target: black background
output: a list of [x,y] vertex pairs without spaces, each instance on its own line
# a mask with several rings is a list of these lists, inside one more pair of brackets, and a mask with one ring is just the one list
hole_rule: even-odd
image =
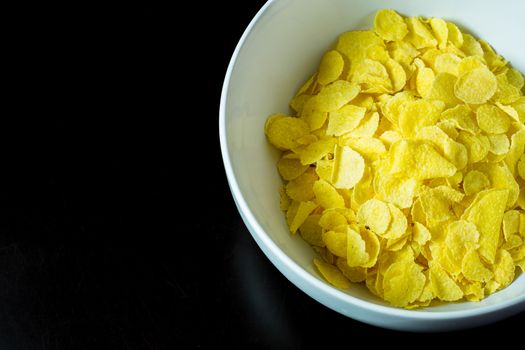
[[[264,1],[247,1],[195,6],[191,11],[186,8],[163,8],[145,3],[124,8],[70,9],[31,28],[20,46],[28,50],[27,54],[10,54],[23,67],[11,90],[17,110],[4,115],[1,129],[3,182],[0,198],[0,349],[165,349],[211,347],[221,344],[236,348],[298,348],[315,345],[326,346],[341,342],[349,347],[362,338],[369,342],[387,340],[413,347],[461,336],[474,342],[524,323],[523,314],[486,327],[463,332],[434,335],[403,333],[379,329],[348,319],[315,302],[286,280],[262,254],[240,219],[229,192],[222,165],[217,128],[220,90],[229,59],[243,31]],[[181,21],[191,17],[193,25]]]

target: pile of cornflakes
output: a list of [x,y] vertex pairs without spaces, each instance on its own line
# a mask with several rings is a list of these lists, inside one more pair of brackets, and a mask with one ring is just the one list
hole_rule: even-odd
[[266,121],[265,132],[270,143],[283,152],[277,166],[285,184],[280,191],[280,204],[292,234],[299,233],[319,254],[314,263],[322,276],[334,286],[344,289],[351,287],[351,283],[364,282],[371,292],[397,307],[412,308],[427,306],[434,301],[479,300],[509,285],[520,270],[525,270],[525,116],[524,77],[485,42],[459,30],[455,24],[438,18],[403,17],[391,9],[376,13],[374,30],[346,32],[340,36],[335,47],[322,57],[318,71],[300,89],[290,103],[292,115],[275,114]]

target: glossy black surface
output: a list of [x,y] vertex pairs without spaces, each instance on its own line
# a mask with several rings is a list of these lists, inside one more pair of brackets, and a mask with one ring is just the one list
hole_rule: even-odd
[[[490,326],[465,332],[436,335],[416,335],[379,329],[348,319],[318,304],[287,281],[261,253],[240,219],[228,189],[220,156],[217,127],[219,94],[227,64],[239,37],[263,1],[249,1],[241,5],[223,1],[220,9],[201,7],[190,14],[208,30],[212,40],[220,40],[222,48],[210,50],[204,37],[176,20],[186,12],[144,5],[128,10],[96,11],[99,16],[68,20],[66,27],[47,28],[54,35],[40,34],[34,41],[35,48],[41,45],[40,57],[47,57],[46,64],[31,69],[45,80],[37,79],[40,93],[19,106],[34,106],[37,118],[28,120],[21,114],[3,126],[2,184],[0,199],[0,349],[184,349],[225,345],[235,348],[300,348],[317,344],[326,348],[342,341],[348,346],[357,339],[368,341],[386,340],[413,347],[459,336],[475,341],[507,331],[525,323],[523,314]],[[185,95],[174,90],[183,85],[188,89]],[[61,86],[54,90],[46,82],[51,80]],[[192,102],[196,93],[205,96],[196,103]]]

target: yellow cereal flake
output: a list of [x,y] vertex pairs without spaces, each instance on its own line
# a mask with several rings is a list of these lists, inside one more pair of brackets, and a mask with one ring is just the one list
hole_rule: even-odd
[[464,41],[462,32],[459,29],[456,25],[450,22],[446,22],[447,27],[448,31],[448,39],[456,48],[461,49],[462,46]]
[[335,140],[331,138],[320,139],[309,144],[298,152],[299,154],[301,164],[306,165],[313,164],[325,157],[329,153],[334,151]]
[[401,64],[408,73],[411,69],[411,65],[414,60],[420,53],[413,45],[405,41],[398,41],[396,42],[391,42],[387,43],[387,48],[391,58],[392,58]]
[[438,41],[438,45],[439,49],[445,49],[447,45],[448,37],[448,27],[446,22],[442,19],[437,18],[433,18],[431,19],[430,20],[430,25],[432,29],[434,35]]
[[290,230],[292,234],[295,234],[299,228],[305,221],[312,212],[317,208],[317,204],[313,202],[309,201],[305,202],[300,202],[299,206],[295,215],[290,225]]
[[286,193],[285,187],[283,186],[282,185],[279,189],[280,199],[279,203],[281,211],[287,211],[289,208],[292,202],[292,200],[288,196]]
[[451,121],[456,129],[462,130],[467,132],[473,135],[479,134],[479,129],[474,118],[474,114],[471,109],[467,105],[463,104],[458,104],[457,106],[448,109],[442,112],[441,119]]
[[406,20],[409,32],[407,36],[407,40],[417,49],[421,49],[425,48],[434,47],[437,45],[437,41],[431,32],[430,28],[425,24],[418,18],[414,17],[406,18]]
[[413,240],[422,246],[426,244],[431,238],[431,232],[422,224],[418,222],[414,222],[413,236]]
[[309,134],[297,139],[297,141],[299,145],[297,148],[291,150],[294,152],[298,152],[296,151],[302,149],[302,146],[307,146],[319,140],[317,136],[313,134]]
[[525,84],[524,76],[517,70],[515,68],[511,68],[507,70],[506,74],[507,80],[511,85],[515,86],[518,90],[522,89]]
[[388,59],[384,64],[386,68],[390,78],[392,86],[392,92],[397,92],[401,90],[405,85],[407,80],[407,76],[405,70],[402,65],[393,59]]
[[497,87],[497,82],[496,78],[492,72],[485,68],[475,68],[460,75],[454,86],[454,93],[456,97],[466,103],[473,104],[481,104],[487,101],[496,93]]
[[525,123],[525,97],[523,96],[520,97],[520,98],[511,104],[514,110],[518,113],[519,119],[519,120],[521,123]]
[[450,53],[444,53],[436,57],[434,64],[434,69],[439,73],[448,73],[458,77],[459,71],[459,65],[461,61],[461,58],[454,54]]
[[463,33],[463,44],[461,48],[462,51],[468,56],[478,56],[483,57],[484,53],[482,48],[480,44],[472,35],[465,33]]
[[336,188],[352,188],[360,181],[363,176],[365,163],[363,158],[361,155],[350,148],[345,146],[342,147],[336,146],[334,158],[334,165],[332,178],[332,182]]
[[480,233],[480,244],[479,253],[489,262],[494,262],[496,252],[499,242],[500,229],[509,192],[506,190],[500,190],[494,189],[480,192],[470,206],[466,210],[462,217],[464,219],[475,224]]
[[464,294],[460,287],[458,285],[449,275],[446,271],[437,265],[433,265],[430,269],[429,275],[431,283],[432,289],[433,294],[441,300],[446,301],[454,301],[462,298]]
[[429,49],[423,51],[425,52],[421,55],[421,59],[426,66],[432,67],[435,65],[435,61],[437,57],[441,54],[441,51],[436,48],[431,48]]
[[372,114],[366,115],[357,128],[356,128],[344,136],[353,138],[368,137],[373,137],[377,130],[378,129],[380,116],[377,112],[373,112]]
[[444,253],[454,267],[453,269],[449,269],[450,272],[459,272],[461,268],[464,256],[470,251],[479,247],[479,239],[480,235],[475,224],[472,223],[465,220],[456,220],[446,225],[445,238]]
[[446,107],[452,107],[456,105],[461,102],[458,98],[454,93],[454,89],[456,84],[458,80],[456,76],[449,73],[443,72],[437,74],[433,82],[428,98],[434,101],[439,101],[445,104]]
[[373,197],[374,193],[372,183],[372,177],[370,173],[370,169],[365,167],[365,174],[363,177],[356,185],[352,190],[350,201],[352,208],[358,209],[362,204]]
[[[525,128],[516,132],[511,136],[510,147],[505,159],[505,164],[506,162],[508,168],[513,175],[516,175],[518,162],[525,152]],[[524,177],[520,175],[523,178]]]
[[327,159],[322,159],[318,161],[317,160],[315,171],[319,178],[329,182],[331,182],[333,169],[333,160]]
[[268,133],[269,127],[276,121],[287,117],[287,115],[281,113],[277,113],[279,114],[276,114],[269,116],[265,123],[264,129],[266,136]]
[[347,232],[342,232],[343,228],[346,231],[346,227],[338,227],[339,231],[328,231],[322,233],[322,239],[326,245],[327,249],[333,254],[342,258],[346,258],[347,254]]
[[421,67],[423,68],[419,68],[416,77],[416,88],[419,95],[425,98],[429,97],[431,93],[435,79],[435,75],[434,71],[430,68],[426,67]]
[[389,226],[391,220],[391,216],[389,208],[387,204],[379,200],[375,199],[370,199],[362,205],[359,209],[357,213],[357,219],[359,223],[366,226],[371,229],[375,233],[380,235],[386,232]]
[[279,189],[279,205],[285,216],[291,234],[299,233],[319,256],[313,261],[320,275],[336,288],[347,289],[353,283],[363,283],[373,294],[394,306],[410,309],[428,307],[435,302],[478,301],[512,283],[517,272],[525,270],[525,78],[486,42],[462,31],[453,23],[437,18],[404,17],[389,8],[376,12],[373,29],[343,33],[335,45],[322,56],[318,69],[299,89],[289,104],[291,114],[273,114],[265,121],[264,130],[267,140],[282,153],[276,162],[283,184]]
[[343,58],[339,52],[333,50],[327,52],[323,57],[321,61],[318,75],[317,80],[321,85],[326,85],[338,79],[341,75],[343,71],[344,66],[344,62]]
[[302,119],[286,116],[278,115],[267,124],[266,134],[269,141],[272,144],[276,147],[283,150],[291,149],[299,146],[298,139],[308,134],[309,132],[309,127]]
[[487,268],[481,260],[479,255],[477,251],[472,250],[467,253],[463,259],[462,264],[462,273],[467,279],[471,281],[483,282],[487,282],[494,276],[490,269]]
[[401,134],[399,132],[391,130],[386,130],[388,131],[383,132],[379,138],[383,143],[385,145],[389,147],[394,143],[402,138]]
[[312,132],[313,131],[322,128],[325,123],[328,116],[328,113],[320,110],[318,106],[318,95],[312,97],[307,100],[302,108],[301,113],[301,118],[306,122]]
[[381,249],[381,245],[378,236],[373,232],[369,230],[365,229],[361,229],[360,232],[361,236],[365,242],[366,251],[369,257],[369,261],[360,267],[370,268],[374,266],[377,262],[378,257]]
[[420,196],[421,204],[426,216],[429,227],[433,227],[437,225],[453,218],[453,214],[451,209],[451,205],[450,201],[445,198],[438,191],[434,189],[425,189]]
[[362,236],[356,231],[350,228],[347,228],[346,236],[347,238],[347,245],[346,258],[348,266],[353,267],[362,267],[367,264],[370,259],[370,257],[366,250],[366,243]]
[[464,57],[461,61],[458,67],[458,71],[459,75],[461,75],[469,71],[480,68],[487,68],[486,63],[482,57],[480,56],[467,56],[469,57]]
[[352,82],[362,86],[362,90],[367,93],[380,93],[391,92],[393,88],[387,68],[381,62],[366,58],[356,66],[353,72]]
[[295,97],[299,96],[304,94],[311,93],[311,88],[315,85],[314,83],[316,79],[317,75],[315,74],[314,74],[300,87],[296,93]]
[[338,288],[342,289],[346,289],[350,288],[350,283],[346,277],[345,277],[341,271],[334,266],[323,261],[319,259],[314,259],[314,264],[317,268],[321,274],[329,283]]
[[444,132],[450,139],[454,140],[459,136],[459,132],[456,127],[456,123],[452,120],[441,120],[435,125]]
[[497,135],[489,135],[487,136],[490,143],[490,146],[489,151],[494,154],[497,155],[504,155],[508,153],[510,145],[508,138],[505,134],[499,134]]
[[317,175],[310,168],[308,170],[296,178],[290,181],[286,186],[286,192],[289,197],[297,201],[308,201],[314,197],[313,186],[317,179]]
[[483,40],[479,40],[479,43],[483,51],[483,56],[489,67],[493,70],[495,70],[505,66],[508,62],[505,60],[493,50],[493,49],[487,42]]
[[389,251],[393,251],[394,252],[399,251],[405,247],[409,237],[408,235],[404,235],[398,238],[388,239],[387,237],[386,242],[385,250]]
[[518,111],[512,106],[506,105],[501,104],[503,103],[497,102],[494,104],[503,112],[508,116],[513,119],[512,122],[515,121],[519,123],[521,122],[520,119]]
[[496,75],[497,87],[496,93],[494,95],[493,100],[500,103],[505,104],[510,104],[515,102],[519,100],[521,96],[521,90],[509,82],[507,77],[505,73],[501,73]]
[[492,163],[489,162],[485,163],[480,163],[476,165],[476,169],[485,173],[489,179],[491,183],[493,189],[504,189],[508,191],[508,193],[506,209],[511,209],[515,205],[519,195],[520,187],[516,180],[508,168],[504,163]]
[[499,285],[500,289],[505,287],[513,281],[515,273],[515,265],[512,257],[509,252],[504,249],[499,249],[497,253],[496,258],[494,270],[494,279]]
[[393,10],[381,10],[376,13],[374,24],[375,31],[383,40],[388,41],[400,41],[407,35],[408,31],[407,26],[402,17]]
[[[512,234],[506,239],[504,245],[503,243],[502,248],[510,252],[515,252],[516,250],[520,251],[523,244],[523,240],[521,236],[518,234]],[[514,260],[514,256],[512,256],[513,258]]]
[[281,158],[278,162],[277,166],[280,174],[284,180],[290,181],[296,178],[302,174],[307,170],[308,166],[302,165],[299,159],[293,159]]
[[394,263],[387,269],[383,277],[384,298],[394,306],[405,307],[416,300],[421,294],[425,285],[426,278],[424,274],[421,272],[422,268],[413,262],[404,260]]
[[464,279],[461,281],[461,285],[463,292],[464,290],[465,298],[466,300],[475,302],[479,301],[485,297],[485,293],[483,289],[482,284],[478,282],[473,282],[466,280],[468,279]]
[[389,203],[388,205],[390,213],[392,220],[391,224],[387,231],[382,236],[389,239],[397,239],[402,237],[406,233],[407,227],[407,220],[405,214],[398,208],[394,204]]
[[376,47],[384,47],[384,41],[372,31],[354,31],[344,33],[340,36],[336,45],[336,50],[342,53],[349,61],[351,67],[355,67],[367,57],[370,50]]
[[364,158],[369,160],[373,160],[377,159],[386,153],[386,148],[384,144],[378,138],[369,137],[353,138],[349,137],[339,142],[343,145],[348,146],[360,153]]
[[505,239],[508,240],[512,237],[513,234],[519,233],[520,223],[520,212],[517,210],[510,210],[506,212],[505,213],[503,217],[503,224],[502,226]]
[[483,135],[475,136],[463,131],[459,133],[457,140],[463,144],[467,148],[468,156],[468,163],[476,163],[482,161],[487,155],[489,151],[490,146],[490,142],[487,137]]
[[330,112],[329,115],[328,126],[326,131],[327,135],[340,136],[349,132],[355,129],[359,125],[361,121],[365,116],[366,108],[353,105],[346,105],[336,111]]
[[337,258],[336,265],[346,278],[352,282],[357,283],[362,282],[366,280],[367,273],[366,268],[360,267],[350,267],[345,259],[341,258]]
[[339,228],[348,224],[347,220],[344,215],[334,210],[325,210],[319,220],[319,224],[323,229],[328,230],[335,230]]
[[360,91],[360,87],[347,81],[343,80],[337,80],[322,89],[317,96],[317,106],[318,110],[325,112],[331,112],[336,111],[356,97]]
[[490,182],[486,175],[482,172],[475,170],[471,170],[473,171],[468,172],[465,177],[463,181],[463,190],[466,195],[470,195],[478,193],[490,186]]
[[321,179],[315,182],[313,186],[313,189],[317,203],[322,207],[326,209],[333,208],[344,208],[345,206],[344,198],[340,195],[334,187],[326,181]]
[[462,144],[453,140],[443,130],[436,126],[427,126],[420,129],[417,135],[416,139],[422,141],[426,141],[429,143],[434,145],[446,159],[454,165],[457,169],[461,170],[467,165],[468,159],[468,153],[466,147]]
[[416,101],[410,102],[403,108],[399,116],[399,125],[404,135],[413,138],[422,127],[435,124],[440,119],[441,109],[431,102],[421,99]]
[[417,180],[421,180],[451,176],[456,173],[457,168],[440,155],[432,146],[425,143],[418,143],[414,141],[401,140],[390,147],[391,167],[390,174],[402,174]]
[[321,215],[317,214],[313,214],[306,218],[302,225],[299,228],[299,232],[302,238],[311,245],[320,247],[324,247],[326,245],[322,239],[322,228],[319,224],[319,222]]
[[302,114],[302,112],[306,103],[313,97],[310,95],[303,94],[295,97],[290,101],[290,106],[298,115]]
[[487,133],[492,134],[501,134],[507,132],[510,126],[510,118],[499,108],[493,105],[486,104],[479,107],[476,112],[476,118],[479,128]]

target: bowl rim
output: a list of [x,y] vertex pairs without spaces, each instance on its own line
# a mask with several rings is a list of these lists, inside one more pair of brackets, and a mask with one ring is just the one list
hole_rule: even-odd
[[[228,103],[228,92],[232,73],[240,52],[255,26],[270,7],[280,0],[268,0],[256,14],[247,27],[238,42],[230,60],[225,76],[222,88],[219,109],[219,135],[222,158],[228,182],[232,195],[243,220],[255,240],[259,246],[263,245],[270,252],[304,283],[310,287],[319,290],[326,295],[345,304],[349,304],[358,308],[391,316],[420,320],[442,320],[474,317],[493,313],[525,302],[525,293],[520,296],[494,304],[483,306],[468,310],[432,311],[423,311],[430,309],[424,308],[411,310],[376,304],[345,293],[313,276],[294,261],[270,238],[260,225],[245,199],[241,191],[232,166],[227,139],[226,116],[226,107]],[[286,274],[267,256],[282,274]],[[304,291],[305,290],[287,277],[295,286]]]

